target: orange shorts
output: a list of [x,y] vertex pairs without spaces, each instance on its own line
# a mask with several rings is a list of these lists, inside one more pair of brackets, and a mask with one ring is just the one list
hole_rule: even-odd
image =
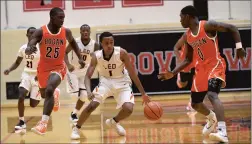
[[61,80],[64,80],[64,78],[66,74],[66,66],[62,67],[64,68],[58,69],[53,70],[49,71],[38,70],[40,69],[37,70],[38,83],[40,88],[46,88],[48,79],[51,74],[54,73],[58,74],[60,76]]
[[217,62],[217,65],[216,63],[212,65],[211,64],[207,64],[200,66],[197,65],[195,68],[195,74],[194,76],[192,85],[191,90],[193,92],[201,92],[208,91],[208,80],[212,79],[213,78],[217,78],[223,81],[222,83],[222,87],[223,89],[226,85],[225,77],[226,78],[225,72],[226,68],[226,64],[223,58],[222,60]]

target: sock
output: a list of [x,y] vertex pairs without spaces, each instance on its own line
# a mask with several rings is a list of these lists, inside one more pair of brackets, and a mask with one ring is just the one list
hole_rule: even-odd
[[80,111],[75,108],[72,113],[75,114],[76,114]]
[[50,117],[51,116],[43,115],[42,116],[42,121],[47,121],[48,123],[48,121]]
[[215,117],[215,114],[211,109],[209,115],[205,116],[209,119],[213,119],[211,118]]
[[227,135],[226,128],[226,123],[223,121],[219,121],[218,124],[218,129],[221,129],[221,132],[225,135]]
[[24,117],[19,117],[19,121],[20,120],[24,121]]

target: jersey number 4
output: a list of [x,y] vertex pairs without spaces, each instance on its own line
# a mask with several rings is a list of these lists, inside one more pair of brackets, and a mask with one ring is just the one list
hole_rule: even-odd
[[54,54],[52,57],[51,51],[52,53],[53,49],[52,47],[47,47],[46,50],[47,48],[47,52],[46,57],[49,58],[58,58],[59,54],[59,48],[58,47],[54,48]]

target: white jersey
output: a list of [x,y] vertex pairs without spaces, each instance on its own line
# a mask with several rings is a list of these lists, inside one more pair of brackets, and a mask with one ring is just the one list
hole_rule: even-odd
[[91,61],[91,56],[90,54],[94,52],[95,42],[96,41],[91,39],[88,45],[84,46],[84,44],[82,42],[80,37],[75,39],[77,40],[76,41],[81,52],[82,57],[85,62],[86,65],[85,66],[83,69],[80,69],[80,64],[78,62],[78,58],[74,52],[73,50],[72,53],[70,57],[70,62],[73,66],[74,64],[75,70],[71,73],[74,73],[80,75],[85,76],[85,73],[87,69],[88,68]]
[[100,51],[95,52],[97,60],[97,64],[96,68],[99,74],[99,76],[107,78],[116,78],[114,79],[120,78],[129,77],[128,72],[126,71],[124,63],[121,61],[120,56],[120,47],[114,47],[114,49],[113,53],[111,57],[108,61],[104,59],[103,50],[98,50]]
[[25,63],[24,72],[37,72],[37,68],[40,57],[40,54],[38,44],[37,46],[38,50],[37,52],[30,55],[26,55],[25,52],[26,47],[27,49],[27,44],[24,44],[24,45],[20,47],[19,51],[17,56],[20,57],[24,58],[25,59]]

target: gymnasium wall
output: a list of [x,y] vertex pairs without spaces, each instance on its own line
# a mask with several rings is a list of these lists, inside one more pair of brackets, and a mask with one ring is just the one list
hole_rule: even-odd
[[[114,6],[110,8],[98,8],[94,9],[90,8],[86,9],[73,9],[73,5],[72,1],[68,1],[60,0],[64,2],[66,17],[65,26],[74,28],[78,27],[84,23],[88,23],[92,26],[117,25],[126,24],[153,24],[173,22],[178,22],[180,17],[179,18],[179,13],[182,7],[188,5],[193,4],[193,0],[181,1],[163,0],[163,5],[159,6],[153,6],[145,7],[147,6],[131,7],[122,7],[122,0],[106,0],[114,2]],[[23,0],[21,1],[1,1],[1,29],[9,28],[13,29],[27,27],[32,26],[39,27],[49,20],[48,11],[30,11],[24,12]],[[212,0],[208,2],[209,17],[210,19],[225,20],[231,19],[240,20],[250,20],[250,0],[230,1],[226,0],[222,1],[212,1]],[[93,3],[95,5],[103,4],[98,0],[94,0]],[[7,11],[4,9],[7,8]]]
[[[21,65],[21,66],[7,76],[3,75],[3,73],[4,69],[8,68],[15,61],[18,50],[20,46],[27,42],[27,40],[25,36],[26,32],[26,30],[3,30],[5,31],[1,31],[1,103],[5,103],[12,100],[6,100],[6,82],[19,82],[23,69],[24,61]],[[179,23],[164,23],[162,24],[158,24],[154,26],[149,24],[143,25],[125,25],[115,26],[97,27],[93,27],[92,30],[91,37],[96,40],[96,34],[106,30],[112,31],[113,33],[128,32],[154,31],[171,31],[175,29],[182,29]],[[60,87],[61,91],[61,99],[66,100],[72,99],[69,96],[66,92],[66,84],[65,86],[66,81],[65,80],[61,83]],[[241,27],[247,27],[251,23],[248,21],[224,21],[226,22],[234,24]],[[75,38],[79,36],[79,28],[73,28],[71,29]]]

